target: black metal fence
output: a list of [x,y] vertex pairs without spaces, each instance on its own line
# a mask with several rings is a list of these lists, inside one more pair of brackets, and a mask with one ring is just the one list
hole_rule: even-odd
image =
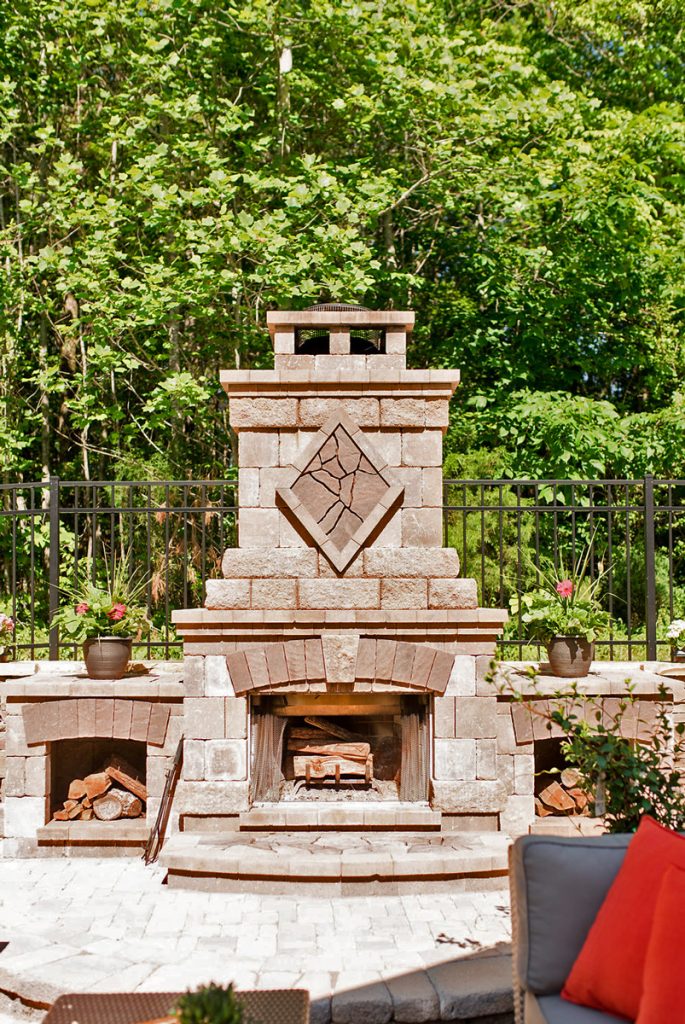
[[[459,551],[462,575],[477,579],[481,605],[507,608],[512,596],[535,586],[546,559],[567,565],[590,545],[589,577],[600,580],[598,592],[611,618],[611,630],[598,644],[598,656],[617,660],[669,658],[672,650],[665,631],[674,617],[685,617],[685,481],[654,480],[650,476],[640,480],[570,481],[550,480],[444,480],[444,542]],[[60,589],[73,581],[80,565],[87,565],[93,579],[102,578],[104,566],[127,556],[146,580],[148,608],[156,630],[136,651],[138,657],[174,657],[182,649],[170,620],[172,609],[202,605],[206,578],[219,575],[222,551],[237,542],[237,486],[229,481],[84,482],[53,479],[47,482],[0,485],[0,608],[17,619],[16,657],[75,657],[74,645],[61,639],[50,621],[60,601]],[[512,617],[501,643],[501,653],[508,657],[536,656],[518,616]]]

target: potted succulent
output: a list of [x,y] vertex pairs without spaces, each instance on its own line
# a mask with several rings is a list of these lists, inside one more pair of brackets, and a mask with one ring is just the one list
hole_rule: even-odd
[[3,662],[9,660],[8,640],[10,642],[14,635],[15,623],[12,617],[4,613],[0,612],[0,661]]
[[685,620],[681,619],[675,619],[670,624],[667,632],[667,636],[671,641],[671,660],[675,662],[685,662]]
[[600,606],[596,595],[601,576],[592,581],[586,579],[590,548],[580,557],[570,574],[562,567],[549,566],[540,572],[541,585],[536,591],[512,598],[511,607],[513,614],[520,614],[522,622],[528,626],[531,640],[538,640],[546,645],[550,669],[555,676],[570,678],[585,676],[589,672],[594,656],[594,642],[598,635],[609,627],[609,615]]
[[130,658],[133,640],[149,633],[150,625],[145,606],[139,602],[146,583],[134,579],[128,572],[128,562],[122,562],[115,568],[111,578],[103,585],[96,584],[84,576],[75,587],[66,593],[67,602],[59,611],[53,620],[74,643],[82,643],[84,659],[88,676],[95,679],[117,679],[124,675]]
[[173,1014],[181,1024],[242,1024],[245,1018],[243,1005],[236,995],[232,985],[224,987],[212,983],[201,987],[194,992],[190,991],[180,997],[175,1005]]

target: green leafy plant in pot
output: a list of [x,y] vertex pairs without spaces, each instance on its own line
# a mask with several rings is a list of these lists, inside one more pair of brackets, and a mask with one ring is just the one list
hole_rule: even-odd
[[561,677],[580,677],[588,674],[594,657],[594,641],[609,627],[609,614],[602,609],[597,598],[597,592],[603,573],[593,580],[586,579],[591,550],[589,546],[568,573],[562,564],[556,566],[549,561],[540,568],[540,587],[534,591],[513,597],[510,604],[513,615],[521,615],[521,620],[528,628],[529,639],[545,643],[552,674]]
[[85,569],[75,587],[64,592],[68,602],[58,611],[53,621],[70,641],[83,644],[84,659],[88,676],[95,679],[117,679],[124,675],[129,661],[133,642],[149,632],[150,626],[145,605],[139,602],[145,590],[145,582],[129,572],[128,561],[120,561],[114,568],[112,574],[103,585],[92,583]]

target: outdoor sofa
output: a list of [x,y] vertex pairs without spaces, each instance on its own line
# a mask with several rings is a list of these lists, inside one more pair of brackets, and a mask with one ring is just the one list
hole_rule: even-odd
[[516,1024],[612,1024],[621,1018],[572,1004],[561,998],[560,992],[606,894],[620,867],[632,836],[623,834],[572,838],[548,836],[527,836],[517,839],[510,851],[510,880],[512,911],[514,990]]

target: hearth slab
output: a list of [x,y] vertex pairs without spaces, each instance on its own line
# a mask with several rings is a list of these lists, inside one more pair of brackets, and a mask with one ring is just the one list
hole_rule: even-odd
[[168,870],[168,885],[206,890],[288,892],[292,886],[315,893],[318,885],[322,895],[351,890],[356,885],[362,893],[369,887],[381,892],[386,885],[394,891],[453,891],[455,887],[475,890],[506,886],[509,837],[500,833],[472,833],[446,836],[421,833],[384,836],[322,833],[240,833],[233,838],[183,834],[170,837],[165,846],[159,863]]
[[239,829],[244,832],[254,831],[330,829],[343,830],[375,830],[408,831],[423,830],[440,831],[442,814],[428,806],[390,801],[386,803],[357,801],[334,803],[297,802],[293,801],[257,806],[239,815]]
[[145,818],[127,821],[52,821],[37,830],[36,835],[39,843],[75,843],[104,844],[120,843],[145,845],[151,828]]

